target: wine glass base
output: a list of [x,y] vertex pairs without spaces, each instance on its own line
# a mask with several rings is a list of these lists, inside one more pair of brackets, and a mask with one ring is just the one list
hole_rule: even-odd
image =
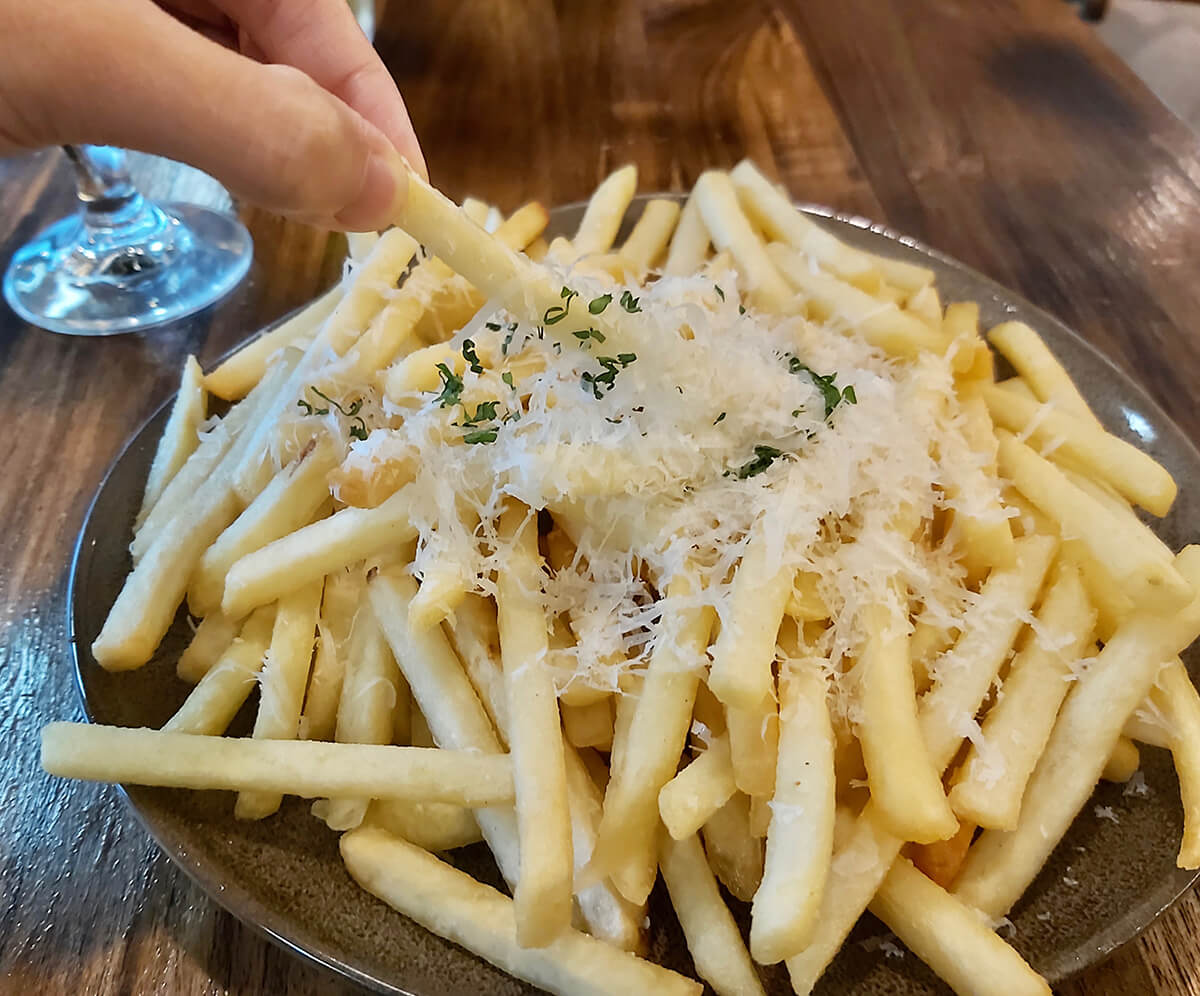
[[245,275],[252,260],[253,244],[248,232],[236,218],[190,204],[156,205],[145,201],[129,224],[118,225],[119,230],[97,232],[86,224],[82,214],[60,220],[16,252],[4,276],[3,295],[15,312],[26,321],[54,332],[82,336],[103,336],[140,330],[174,321],[195,313],[225,296]]

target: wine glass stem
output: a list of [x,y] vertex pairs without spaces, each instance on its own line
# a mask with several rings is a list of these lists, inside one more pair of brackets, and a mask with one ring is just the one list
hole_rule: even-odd
[[64,150],[74,169],[76,180],[77,195],[84,209],[84,222],[90,228],[111,228],[118,218],[127,218],[140,212],[143,206],[142,198],[133,184],[128,173],[124,151],[118,148],[98,146],[68,146]]

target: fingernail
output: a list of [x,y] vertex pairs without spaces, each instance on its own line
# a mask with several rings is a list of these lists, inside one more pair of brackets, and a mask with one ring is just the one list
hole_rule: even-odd
[[408,172],[398,152],[389,145],[386,149],[374,151],[368,160],[363,185],[356,200],[334,215],[338,224],[349,231],[372,231],[384,229],[397,221],[407,201]]

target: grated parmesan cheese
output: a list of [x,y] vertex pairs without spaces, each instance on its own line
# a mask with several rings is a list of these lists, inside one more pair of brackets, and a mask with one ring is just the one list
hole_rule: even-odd
[[[360,399],[368,437],[351,443],[334,482],[374,480],[404,485],[418,538],[413,570],[419,578],[447,559],[460,566],[478,594],[491,595],[509,554],[494,525],[509,498],[549,511],[577,548],[571,565],[545,577],[542,596],[549,620],[569,611],[575,640],[552,651],[554,666],[597,688],[617,689],[621,671],[644,663],[657,641],[675,638],[662,628],[658,594],[683,570],[700,574],[694,605],[712,607],[727,624],[732,575],[753,530],[767,539],[768,567],[810,571],[834,622],[816,650],[830,654],[835,708],[852,721],[853,697],[840,685],[864,638],[861,609],[886,597],[899,579],[930,622],[956,629],[974,599],[952,546],[904,536],[891,525],[904,510],[927,522],[951,505],[945,483],[984,471],[986,459],[967,445],[949,357],[924,355],[915,363],[892,358],[870,345],[839,315],[819,324],[798,316],[765,315],[740,307],[736,273],[661,278],[648,287],[618,288],[595,276],[559,269],[558,276],[575,293],[553,332],[521,322],[491,301],[445,345],[447,377],[435,391],[402,388],[385,398],[377,382],[330,385],[330,396],[346,403]],[[607,308],[620,309],[627,293],[630,341],[614,346],[589,334],[589,303],[611,294]],[[973,515],[999,508],[1000,481],[986,475],[985,486],[959,490]],[[853,391],[854,402],[828,408],[821,384],[808,370]],[[316,418],[292,412],[280,453],[294,447]],[[345,439],[348,419],[335,410],[321,417]],[[478,366],[465,361],[466,349],[479,356]]]

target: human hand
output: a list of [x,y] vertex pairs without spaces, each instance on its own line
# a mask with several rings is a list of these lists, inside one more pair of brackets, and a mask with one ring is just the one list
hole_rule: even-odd
[[126,0],[0,0],[0,32],[6,52],[0,62],[0,156],[58,144],[110,144],[183,160],[215,176],[236,195],[308,223],[349,231],[386,227],[406,189],[400,156],[424,175],[424,161],[402,99],[385,67],[361,32],[345,0]]

